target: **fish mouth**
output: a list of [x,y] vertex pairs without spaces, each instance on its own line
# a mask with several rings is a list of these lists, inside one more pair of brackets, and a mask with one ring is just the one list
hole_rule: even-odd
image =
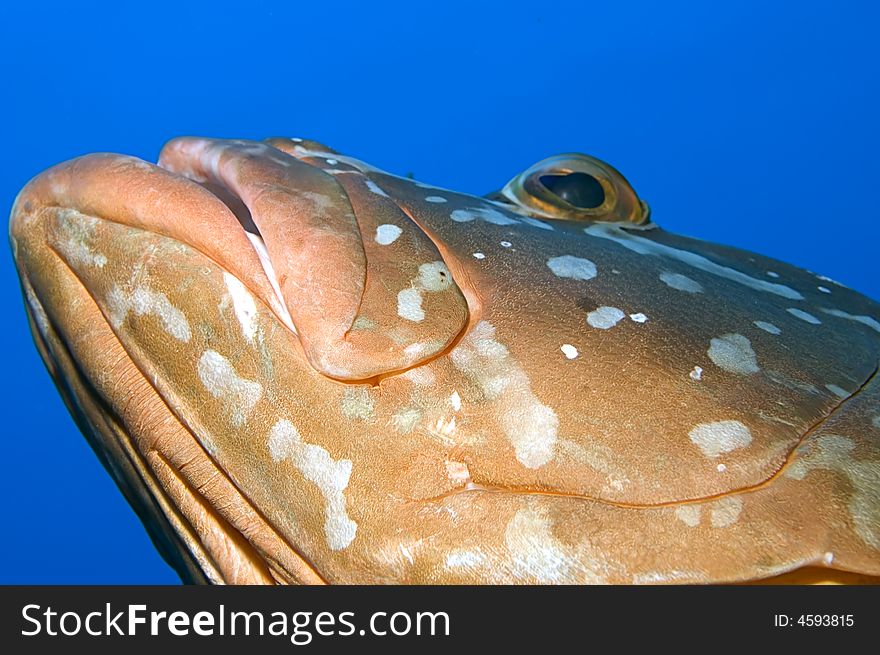
[[[197,183],[223,202],[237,221],[261,266],[261,272],[243,269],[232,255],[218,261],[247,285],[259,286],[263,299],[287,327],[297,334],[307,360],[319,373],[342,382],[378,382],[382,377],[398,374],[447,353],[466,330],[473,308],[456,272],[450,270],[441,247],[421,225],[369,177],[369,166],[325,150],[312,150],[293,140],[274,138],[266,142],[234,141],[184,137],[170,141],[160,152],[159,166]],[[401,311],[401,299],[395,290],[415,284],[410,262],[428,259],[435,263],[434,279],[421,279],[418,284],[429,287],[431,303],[443,311],[427,312],[421,309],[416,328]],[[396,251],[389,255],[381,229],[395,228]],[[379,329],[366,332],[356,330],[359,321],[375,322]],[[391,339],[381,336],[390,332],[401,336]],[[418,354],[409,346],[420,343]],[[267,283],[274,295],[266,297]]]
[[[64,209],[170,238],[190,246],[234,276],[294,334],[308,363],[323,376],[347,383],[370,383],[407,370],[444,354],[464,333],[473,312],[456,271],[448,269],[446,258],[430,235],[368,176],[369,169],[355,160],[331,158],[329,152],[308,150],[290,140],[272,139],[272,145],[261,142],[184,137],[171,140],[160,152],[159,167],[131,157],[108,154],[88,155],[54,167],[32,180],[18,196],[12,215],[28,215],[37,210]],[[419,297],[417,324],[402,316],[397,290],[413,286],[430,291]],[[399,232],[393,253],[375,236],[382,224],[393,224]],[[357,330],[358,320],[376,323],[376,330]],[[413,262],[434,262],[426,274]]]
[[[279,321],[269,329],[290,332],[287,341],[293,356],[309,362],[317,373],[340,382],[362,382],[412,366],[447,349],[463,331],[468,319],[467,303],[451,279],[434,295],[456,310],[441,316],[444,326],[426,320],[422,333],[447,334],[446,340],[434,340],[436,352],[394,353],[384,359],[373,356],[386,344],[356,343],[343,365],[329,358],[338,344],[320,338],[326,328],[345,338],[360,311],[373,300],[363,288],[367,272],[360,226],[351,214],[352,196],[327,173],[267,145],[237,142],[219,144],[177,140],[163,151],[165,169],[123,155],[92,155],[60,165],[33,180],[16,199],[9,232],[23,288],[34,339],[70,411],[100,459],[142,519],[159,550],[186,581],[243,584],[272,582],[322,584],[326,579],[254,505],[180,414],[181,401],[156,387],[156,373],[131,354],[132,344],[118,333],[120,319],[106,303],[115,290],[97,289],[102,269],[112,267],[113,257],[91,250],[87,243],[95,226],[120,226],[144,239],[143,265],[152,257],[148,240],[155,235],[192,249],[243,284]],[[289,264],[296,254],[277,246],[286,232],[261,211],[261,201],[272,205],[273,195],[294,196],[303,176],[327,188],[318,200],[330,198],[338,212],[324,212],[322,220],[348,219],[343,242],[334,244],[334,231],[318,227],[297,242],[324,238],[323,256],[334,266],[353,268],[354,287],[321,289],[321,258],[307,258],[294,273],[276,272],[278,262]],[[268,160],[273,168],[297,168],[296,183],[235,178],[250,165],[262,166]],[[193,169],[190,151],[176,159],[166,154],[202,148],[198,165],[212,165],[234,178],[229,186]],[[322,304],[309,306],[291,285],[293,278],[311,283],[324,295]],[[167,331],[189,340],[190,328],[169,308],[162,320]],[[391,279],[402,273],[381,260],[377,276]],[[324,306],[343,305],[344,313],[328,320]],[[434,244],[423,234],[419,249],[429,252]],[[298,206],[287,197],[282,204],[285,211]],[[294,324],[288,306],[295,306],[299,326]],[[128,297],[121,317],[134,310]],[[176,208],[183,207],[187,220],[181,220]],[[347,177],[363,183],[354,170]],[[236,193],[244,190],[250,206]],[[433,259],[443,261],[434,247]]]
[[[229,584],[324,584],[324,578],[247,499],[230,475],[217,463],[155,385],[155,376],[136,364],[124,339],[112,330],[113,316],[98,304],[95,288],[76,267],[104,267],[107,257],[76,248],[84,245],[78,233],[70,242],[56,238],[65,223],[122,225],[148,239],[153,235],[166,236],[199,252],[225,271],[237,271],[238,277],[249,280],[254,296],[265,303],[278,320],[277,330],[290,330],[289,347],[304,357],[260,236],[231,214],[234,198],[219,188],[202,192],[190,181],[181,190],[182,178],[134,158],[98,154],[69,162],[35,179],[17,197],[10,224],[10,236],[33,338],[68,408],[99,459],[138,514],[160,553],[186,582]],[[163,204],[162,196],[186,203],[197,225],[178,224],[148,211]],[[128,174],[129,182],[140,183],[141,206],[122,206],[115,202]]]

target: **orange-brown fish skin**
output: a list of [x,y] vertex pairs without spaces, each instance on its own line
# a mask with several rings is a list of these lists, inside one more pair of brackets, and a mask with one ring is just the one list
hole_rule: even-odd
[[[656,226],[620,174],[585,158],[564,160],[600,178],[607,197],[601,209],[552,212],[552,196],[521,205],[524,187],[514,179],[499,203],[398,178],[311,142],[277,138],[265,143],[186,138],[169,142],[156,165],[120,155],[91,155],[55,166],[25,186],[12,211],[10,235],[36,343],[78,423],[183,578],[230,583],[692,583],[766,581],[876,582],[880,572],[880,384],[877,380],[880,306],[860,294],[812,273],[751,253],[675,235]],[[615,212],[614,198],[626,198],[626,212]]]

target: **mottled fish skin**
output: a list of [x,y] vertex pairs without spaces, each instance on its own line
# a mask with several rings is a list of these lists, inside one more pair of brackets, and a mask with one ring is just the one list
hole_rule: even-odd
[[570,210],[553,217],[552,198],[530,202],[516,180],[490,200],[395,177],[308,140],[279,138],[261,142],[182,138],[167,143],[156,165],[123,155],[90,155],[58,165],[35,178],[21,192],[11,213],[10,236],[36,344],[77,422],[184,580],[232,583],[694,583],[768,580],[796,569],[822,579],[873,580],[880,570],[880,306],[860,294],[823,277],[756,254],[676,235],[658,228],[623,178],[608,166],[605,205],[626,200],[626,213],[586,219]]

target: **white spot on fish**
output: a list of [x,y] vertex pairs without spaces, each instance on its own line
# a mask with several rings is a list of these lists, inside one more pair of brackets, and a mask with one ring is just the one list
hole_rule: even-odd
[[58,235],[52,242],[72,267],[85,266],[103,268],[107,262],[106,256],[100,253],[93,252],[92,247],[88,242],[93,238],[94,231],[99,223],[99,219],[82,214],[75,210],[61,207],[58,211]]
[[809,313],[797,308],[788,308],[787,312],[796,317],[808,323],[816,325],[821,324],[821,320]]
[[480,321],[450,355],[454,365],[476,383],[482,391],[485,399],[496,404],[494,412],[504,433],[512,444],[519,462],[528,468],[540,468],[553,459],[559,421],[554,411],[549,407],[541,403],[531,390],[529,379],[505,346],[495,339],[495,328],[488,321]]
[[372,180],[366,178],[365,184],[370,191],[379,196],[384,197],[389,197],[387,193]]
[[754,278],[739,271],[716,263],[701,255],[662,244],[651,239],[633,234],[616,225],[597,223],[584,228],[584,232],[595,237],[611,240],[632,251],[644,255],[666,257],[683,263],[703,271],[729,280],[759,291],[770,293],[791,299],[802,300],[803,296],[795,290],[789,287]]
[[328,158],[324,161],[326,161],[326,163],[332,166],[334,166],[338,164],[338,160],[337,160],[333,158]]
[[327,451],[322,447],[304,442],[297,428],[289,420],[283,419],[275,424],[271,430],[268,441],[268,448],[273,461],[278,462],[285,460],[291,461],[305,479],[317,485],[325,500],[325,516],[324,531],[330,550],[342,550],[349,546],[356,536],[357,524],[348,517],[344,492],[348,485],[352,469],[352,462],[346,459],[334,460]]
[[617,324],[626,315],[623,311],[615,307],[606,306],[602,306],[588,313],[587,317],[587,321],[590,326],[599,329],[609,329]]
[[239,376],[229,360],[214,350],[206,350],[199,359],[197,367],[198,374],[204,386],[212,396],[222,401],[224,408],[230,415],[232,424],[237,427],[241,427],[246,421],[253,408],[262,395],[262,387],[259,383],[245,379]]
[[153,291],[145,287],[140,287],[129,293],[124,292],[120,286],[114,286],[109,293],[106,301],[111,324],[118,329],[123,323],[130,312],[138,316],[153,315],[158,318],[163,329],[172,336],[182,342],[189,342],[191,335],[190,325],[183,313],[171,303],[164,293]]
[[822,275],[816,275],[817,279],[821,280],[822,281],[829,282],[841,287],[846,288],[843,284],[829,277]]
[[578,357],[578,351],[576,347],[570,344],[563,344],[560,349],[562,351],[566,358],[571,359]]
[[662,272],[659,277],[660,280],[670,287],[677,290],[690,293],[703,293],[703,287],[700,283],[687,276],[681,274],[669,272]]
[[422,302],[421,292],[416,288],[407,288],[399,292],[397,298],[398,306],[397,311],[399,316],[407,320],[418,322],[424,320],[425,314],[421,306]]
[[585,576],[588,583],[600,583],[603,579],[594,571],[582,565],[593,564],[593,568],[598,568],[594,562],[589,562],[588,558],[580,556],[576,558],[567,555],[568,548],[552,534],[550,520],[543,509],[539,507],[527,507],[518,511],[509,522],[505,531],[505,541],[512,560],[513,572],[519,578],[536,581],[544,584],[561,582],[570,578],[571,568],[578,567]]
[[877,501],[877,491],[880,487],[880,461],[869,459],[853,459],[852,453],[856,446],[853,440],[847,437],[831,434],[825,434],[806,442],[797,450],[795,459],[783,472],[790,479],[802,480],[814,469],[835,471],[849,480],[851,490],[847,506],[856,534],[867,544],[880,551],[880,505]]
[[528,225],[541,229],[550,231],[554,231],[554,227],[551,225],[540,220],[530,217],[520,217],[519,220]]
[[512,247],[512,243],[508,241],[501,241],[500,244],[502,247],[507,248],[508,248]]
[[597,270],[595,264],[590,260],[569,255],[554,257],[547,260],[547,265],[556,277],[587,281],[597,276]]
[[640,323],[644,323],[649,319],[646,315],[642,313],[635,313],[630,315],[630,319],[635,322]]
[[465,550],[457,550],[447,554],[445,560],[445,566],[449,568],[466,568],[481,567],[486,561],[486,555],[478,550],[471,551]]
[[875,331],[880,333],[880,322],[870,316],[864,315],[853,315],[841,310],[828,308],[822,308],[821,311],[832,316],[849,320],[860,323],[869,327]]
[[422,291],[433,292],[443,291],[453,286],[453,279],[447,266],[441,260],[420,265],[417,276],[412,280],[411,287],[400,291],[397,296],[398,304],[398,315],[410,321],[417,322],[424,320],[425,313],[422,307]]
[[726,371],[739,374],[750,374],[757,373],[760,369],[757,363],[756,355],[748,339],[741,334],[726,334],[718,338],[711,339],[708,355],[715,364]]
[[437,418],[437,420],[433,428],[433,433],[445,442],[451,443],[453,442],[448,438],[455,433],[456,427],[456,421],[455,417],[448,419],[444,417]]
[[823,561],[826,566],[831,566],[834,560],[834,554],[831,552],[826,552],[823,556]]
[[352,324],[352,330],[372,330],[377,327],[377,323],[373,320],[367,317],[359,316],[355,320]]
[[486,207],[479,208],[456,209],[449,215],[452,220],[460,223],[471,222],[479,219],[487,223],[498,225],[507,225],[518,224],[517,220],[502,213],[494,209]]
[[415,343],[406,347],[403,351],[407,358],[411,360],[415,359],[421,355],[427,348],[427,344],[421,343]]
[[479,260],[485,259],[485,254],[481,252],[475,252],[474,254],[473,252],[473,257]]
[[433,195],[425,197],[425,201],[432,203],[446,203],[447,199],[440,196]]
[[613,449],[598,443],[590,443],[582,445],[578,443],[564,439],[559,440],[559,451],[562,457],[571,464],[586,465],[605,475],[606,480],[600,491],[604,494],[621,491],[631,484],[630,480],[624,467],[619,464],[617,454]]
[[695,527],[700,524],[701,514],[701,507],[698,505],[692,504],[677,506],[675,512],[676,517],[686,525],[690,527]]
[[252,342],[257,330],[257,310],[254,298],[242,282],[236,277],[224,271],[223,275],[233,306],[234,311],[239,322],[244,336],[248,341]]
[[374,409],[374,401],[370,393],[368,388],[361,386],[347,386],[344,391],[341,403],[341,409],[344,416],[349,419],[356,420],[366,420],[372,418]]
[[310,191],[292,191],[296,196],[298,200],[310,206],[309,208],[318,216],[325,216],[336,209],[336,200],[329,196],[321,193]]
[[401,410],[392,416],[392,422],[397,430],[402,433],[408,433],[412,431],[421,418],[422,415],[420,409],[413,407],[408,407]]
[[450,398],[450,404],[455,411],[460,411],[462,404],[461,398],[459,394],[456,389],[452,394]]
[[694,366],[693,370],[690,371],[689,376],[692,380],[698,381],[702,379],[702,375],[703,371],[702,367],[698,366]]
[[750,430],[741,422],[734,420],[726,420],[717,422],[700,424],[694,427],[689,434],[690,439],[707,457],[714,458],[731,451],[748,446],[752,440]]
[[766,272],[767,276],[768,276],[772,278],[778,278],[780,277],[778,273],[772,271],[768,271]]
[[396,225],[390,224],[382,224],[377,227],[374,239],[380,245],[389,245],[398,239],[402,232],[402,229]]
[[436,378],[431,369],[425,366],[411,369],[402,374],[401,377],[419,386],[427,386],[432,385],[436,382]]
[[771,323],[763,321],[754,321],[754,325],[760,329],[773,335],[778,335],[781,333],[781,329]]
[[716,467],[716,469],[719,473],[723,473],[726,472],[727,468],[723,463],[719,463]]
[[471,477],[470,474],[469,469],[466,463],[457,461],[446,461],[446,467],[448,476],[451,481],[462,484],[469,482]]
[[422,289],[431,292],[435,292],[442,291],[450,287],[453,283],[451,273],[443,261],[437,261],[420,265],[419,269],[418,276],[414,282]]
[[825,386],[827,390],[828,390],[835,395],[843,399],[847,398],[852,394],[839,386],[832,384],[826,384]]
[[827,287],[822,286],[818,286],[817,288],[820,292],[828,294],[832,293],[831,292]]
[[719,499],[711,505],[710,520],[712,527],[717,528],[722,528],[727,527],[737,522],[741,513],[743,504],[741,499],[737,496],[727,496]]
[[795,379],[777,371],[768,370],[765,374],[771,381],[797,391],[817,395],[821,393],[819,389],[810,383]]

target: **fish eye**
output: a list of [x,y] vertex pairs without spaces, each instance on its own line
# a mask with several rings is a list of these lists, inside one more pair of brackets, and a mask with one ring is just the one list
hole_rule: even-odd
[[513,179],[494,197],[517,206],[526,213],[549,218],[642,224],[648,221],[649,207],[640,199],[623,175],[607,163],[587,155],[571,153],[554,156],[537,163]]
[[592,175],[580,172],[570,172],[572,173],[543,175],[538,178],[543,186],[569,204],[575,207],[583,209],[594,209],[602,205],[605,199],[605,192],[600,182]]

